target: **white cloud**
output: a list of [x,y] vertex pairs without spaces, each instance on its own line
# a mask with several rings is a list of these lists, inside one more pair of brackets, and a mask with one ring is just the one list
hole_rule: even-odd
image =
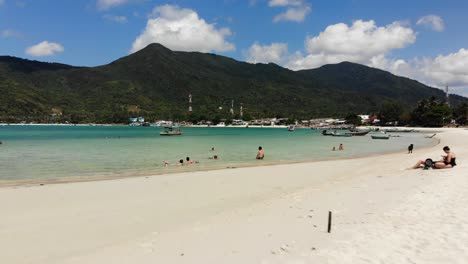
[[307,14],[311,12],[311,7],[308,3],[303,0],[270,0],[267,4],[271,7],[288,7],[285,11],[279,14],[274,17],[273,22],[287,21],[298,22],[303,22]]
[[113,22],[120,23],[126,23],[128,21],[127,18],[128,17],[122,16],[118,16],[107,14],[102,17],[105,19]]
[[267,45],[263,46],[258,44],[259,43],[254,43],[248,50],[244,52],[244,56],[247,62],[256,63],[269,63],[271,62],[279,64],[284,61],[285,57],[288,53],[288,45],[284,43],[272,43],[271,45]]
[[0,32],[2,33],[0,34],[2,38],[21,38],[22,36],[22,34],[21,33],[14,30],[7,29]]
[[421,66],[421,70],[424,75],[429,79],[440,86],[448,85],[455,86],[463,85],[468,86],[468,49],[462,49],[457,52],[446,55],[440,55],[433,59],[426,58],[422,60]]
[[99,10],[105,10],[118,6],[122,5],[130,1],[128,0],[97,0],[97,6]]
[[399,23],[395,22],[384,27],[377,27],[374,21],[367,21],[357,20],[351,26],[341,23],[329,26],[317,36],[307,37],[305,43],[307,52],[307,56],[299,56],[294,61],[290,61],[287,66],[293,69],[315,68],[325,64],[334,63],[338,63],[344,61],[349,61],[369,65],[377,64],[392,50],[406,47],[406,46],[415,42],[416,38],[414,31],[410,28],[403,26]]
[[429,15],[421,18],[417,21],[417,25],[423,25],[431,28],[432,30],[440,32],[444,30],[444,22],[442,18],[438,16],[434,15]]
[[131,52],[137,51],[152,43],[159,43],[173,50],[184,51],[198,51],[202,52],[221,51],[231,51],[235,49],[234,44],[227,42],[225,38],[231,35],[231,31],[227,28],[216,28],[216,25],[207,23],[204,19],[200,18],[196,12],[190,9],[180,8],[178,6],[166,5],[155,7],[153,14],[154,18],[150,18],[147,22],[147,26],[141,35],[137,37],[132,46]]
[[64,52],[64,47],[60,44],[52,42],[44,41],[37,44],[26,49],[26,53],[29,55],[37,57],[46,56],[50,56],[60,52]]
[[299,22],[303,22],[308,13],[310,13],[312,7],[308,6],[303,6],[305,7],[299,7],[289,8],[284,12],[275,16],[273,20],[274,22],[287,21]]
[[268,5],[272,7],[279,6],[299,6],[303,5],[303,2],[300,0],[270,0],[268,4]]

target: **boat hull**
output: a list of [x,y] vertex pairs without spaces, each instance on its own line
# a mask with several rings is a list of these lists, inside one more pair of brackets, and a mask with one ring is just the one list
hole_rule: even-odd
[[391,137],[387,136],[371,136],[372,139],[382,139],[387,140]]
[[181,132],[177,133],[170,133],[160,132],[160,135],[163,136],[171,136],[182,135],[182,133]]

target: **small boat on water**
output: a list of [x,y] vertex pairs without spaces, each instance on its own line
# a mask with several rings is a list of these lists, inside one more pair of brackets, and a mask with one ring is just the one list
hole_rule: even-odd
[[371,130],[367,131],[352,131],[348,133],[351,134],[353,136],[363,136],[367,135],[370,131]]
[[349,132],[345,133],[338,133],[334,132],[333,134],[332,132],[332,136],[339,137],[351,137],[354,136],[350,133]]
[[168,136],[181,135],[182,133],[179,126],[165,126],[164,129],[164,131],[161,131],[160,134],[162,136]]
[[292,125],[291,125],[288,127],[288,131],[294,131],[295,129],[296,128]]
[[333,134],[333,132],[327,132],[327,130],[323,130],[322,133],[322,135],[327,136],[332,136]]
[[386,134],[382,134],[380,135],[371,135],[371,138],[374,139],[387,139],[387,141],[390,137],[391,136]]
[[414,129],[385,129],[385,132],[403,133],[416,132]]

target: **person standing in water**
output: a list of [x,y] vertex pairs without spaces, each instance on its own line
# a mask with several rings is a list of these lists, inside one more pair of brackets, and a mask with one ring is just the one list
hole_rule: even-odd
[[264,156],[264,152],[262,147],[260,145],[258,148],[257,156],[256,154],[256,159],[258,159],[263,160]]

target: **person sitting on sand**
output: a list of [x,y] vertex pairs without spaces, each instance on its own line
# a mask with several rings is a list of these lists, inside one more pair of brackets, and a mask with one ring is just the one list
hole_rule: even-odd
[[259,146],[258,149],[257,156],[256,154],[256,159],[263,160],[264,158],[264,152],[261,146]]
[[[446,155],[445,156],[443,155],[441,160],[437,161],[433,166],[433,168],[438,169],[443,169],[452,168],[457,165],[455,161],[456,157],[455,153],[451,152],[449,147],[445,146],[443,149]],[[419,168],[424,167],[425,161],[421,160],[420,160],[411,168],[415,169]]]

